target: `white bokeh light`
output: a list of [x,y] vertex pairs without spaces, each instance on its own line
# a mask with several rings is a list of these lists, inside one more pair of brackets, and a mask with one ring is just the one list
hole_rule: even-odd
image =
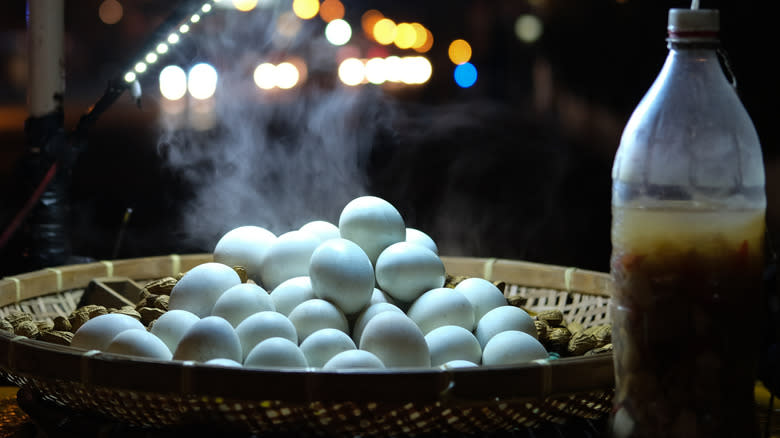
[[325,35],[327,40],[332,44],[337,46],[341,46],[349,42],[353,33],[349,23],[342,19],[334,19],[328,23],[325,29]]
[[276,86],[282,89],[289,89],[295,86],[298,82],[300,75],[298,69],[292,64],[288,62],[282,62],[276,66],[275,72],[276,74]]
[[347,58],[339,64],[338,72],[338,76],[343,83],[350,86],[355,86],[361,83],[364,79],[365,75],[364,71],[365,67],[362,61],[356,58]]
[[255,84],[261,89],[266,90],[270,90],[276,86],[276,65],[269,63],[262,63],[254,70],[253,77]]
[[191,96],[200,100],[207,99],[214,95],[217,85],[218,75],[216,69],[212,66],[206,63],[200,63],[193,66],[190,70],[188,75],[187,86]]
[[159,75],[159,84],[161,93],[167,100],[179,100],[186,94],[187,88],[187,77],[184,70],[177,66],[169,65],[162,69]]
[[373,84],[380,84],[384,83],[387,79],[387,69],[386,65],[387,63],[385,59],[380,57],[376,57],[368,60],[365,65],[365,76],[368,81]]

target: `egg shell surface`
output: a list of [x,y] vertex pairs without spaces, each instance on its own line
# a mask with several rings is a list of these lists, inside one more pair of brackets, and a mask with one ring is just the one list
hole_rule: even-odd
[[306,358],[300,347],[288,339],[276,337],[272,337],[261,342],[252,349],[244,362],[244,366],[248,368],[306,368],[308,365]]
[[264,311],[253,314],[246,318],[236,327],[235,331],[239,338],[243,353],[243,359],[245,359],[251,349],[264,340],[273,337],[280,337],[288,339],[297,345],[298,343],[298,336],[296,328],[293,324],[285,315],[272,311]]
[[431,356],[431,365],[436,366],[441,365],[454,360],[466,360],[470,362],[478,364],[481,360],[482,350],[478,341],[471,331],[459,326],[450,325],[439,327],[430,331],[425,337]]
[[106,348],[106,352],[111,353],[135,356],[155,359],[168,360],[172,359],[172,353],[164,342],[151,333],[144,329],[130,329],[122,332],[117,335]]
[[284,281],[270,292],[270,296],[275,305],[276,311],[288,316],[294,307],[303,302],[316,297],[312,289],[311,281],[308,275],[291,278]]
[[226,290],[217,300],[210,315],[219,316],[225,319],[235,327],[247,317],[255,313],[263,311],[276,311],[275,306],[269,294],[261,287],[255,284],[249,283],[243,283],[234,286]]
[[477,367],[478,364],[465,360],[453,360],[440,365],[440,369],[449,369],[464,368]]
[[312,254],[309,269],[309,275],[314,293],[319,298],[327,300],[335,304],[347,315],[355,313],[367,305],[371,298],[375,286],[374,269],[367,255],[357,244],[347,239],[339,238],[329,240],[320,244]]
[[214,262],[207,262],[194,267],[185,273],[172,289],[170,293],[169,310],[186,310],[201,318],[209,316],[217,300],[223,292],[232,287],[242,283],[239,275],[229,266]]
[[323,367],[323,370],[356,369],[380,369],[385,367],[381,360],[377,356],[370,352],[363,350],[355,349],[341,352],[332,357]]
[[374,196],[363,196],[354,199],[345,206],[340,215],[338,225],[341,237],[353,241],[361,247],[374,265],[380,253],[389,245],[406,240],[406,228],[402,216],[394,206],[385,200]]
[[379,313],[370,320],[366,326],[361,337],[359,348],[370,352],[377,356],[387,368],[402,367],[431,367],[430,353],[422,331],[411,319],[401,313],[388,311]]
[[517,330],[525,332],[535,338],[538,336],[533,318],[527,312],[520,308],[515,306],[506,305],[494,308],[486,313],[478,322],[474,332],[483,349],[492,337],[501,332],[511,330]]
[[334,238],[340,238],[340,233],[338,227],[330,222],[322,220],[315,220],[307,223],[300,227],[299,230],[309,232],[318,236],[322,242]]
[[230,359],[239,362],[243,359],[242,352],[239,338],[231,324],[223,318],[216,316],[208,316],[194,323],[181,339],[173,356],[173,360],[189,360],[201,362],[205,362],[211,359],[220,358]]
[[290,313],[288,317],[295,327],[299,338],[299,343],[304,341],[310,334],[318,330],[326,328],[334,328],[347,333],[349,332],[349,326],[347,318],[341,310],[334,304],[318,298],[315,298],[304,302],[295,307]]
[[368,307],[359,314],[352,327],[352,339],[356,344],[360,344],[360,337],[361,337],[366,325],[373,317],[382,312],[388,311],[392,311],[403,314],[405,313],[400,308],[393,304],[387,303],[378,303]]
[[241,368],[242,364],[233,360],[224,358],[214,358],[216,359],[211,359],[205,362],[205,364],[210,365],[228,367],[237,368]]
[[490,339],[484,349],[482,359],[483,365],[497,365],[518,364],[548,358],[548,353],[544,347],[537,339],[525,332],[516,330],[509,330],[497,334]]
[[438,248],[434,240],[427,234],[419,229],[407,227],[405,241],[409,243],[417,244],[425,247],[433,252],[438,255]]
[[380,254],[376,262],[376,278],[379,288],[397,300],[408,302],[413,301],[426,291],[437,288],[441,288],[445,282],[446,276],[444,264],[436,254],[423,246],[406,242],[400,242],[389,246]]
[[261,282],[260,271],[266,251],[276,237],[271,231],[257,226],[248,225],[235,228],[224,234],[217,243],[213,251],[214,262],[225,264],[230,267],[241,266],[245,268],[249,278],[256,282]]
[[75,332],[70,345],[71,347],[89,350],[97,350],[104,351],[114,338],[120,333],[126,330],[133,329],[145,329],[142,323],[136,319],[130,316],[118,313],[111,313],[109,314],[100,315],[89,320],[85,323]]
[[198,316],[190,312],[183,310],[169,310],[159,317],[152,326],[151,333],[158,337],[163,342],[164,342],[171,352],[175,351],[181,339],[191,327],[191,326],[201,319]]
[[316,367],[322,367],[335,355],[344,351],[357,349],[356,345],[348,335],[342,331],[331,328],[326,328],[317,331],[308,336],[304,341],[300,343],[300,347],[306,358],[309,366]]
[[436,288],[426,292],[413,302],[406,313],[420,328],[426,334],[438,327],[449,325],[454,325],[462,327],[470,331],[474,328],[474,311],[470,301],[459,292],[449,288]]
[[320,238],[311,232],[295,230],[280,235],[268,248],[261,270],[261,285],[268,290],[272,290],[284,281],[294,277],[309,275],[309,263],[312,253],[321,242]]
[[475,321],[479,321],[485,313],[497,307],[508,305],[506,298],[499,288],[489,281],[482,278],[473,277],[465,279],[456,285],[454,289],[462,293],[472,304],[475,314]]

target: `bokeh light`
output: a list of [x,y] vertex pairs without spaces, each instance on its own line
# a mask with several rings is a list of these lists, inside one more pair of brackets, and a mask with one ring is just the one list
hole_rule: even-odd
[[319,13],[322,20],[328,23],[334,20],[343,18],[345,13],[345,9],[343,3],[339,0],[324,0],[320,6]]
[[515,22],[514,29],[516,37],[521,41],[527,43],[532,43],[538,40],[541,36],[543,32],[543,25],[541,20],[534,15],[526,14],[518,17]]
[[159,86],[162,96],[169,100],[175,101],[180,99],[187,93],[187,77],[185,71],[180,67],[173,65],[169,65],[161,70],[159,76]]
[[164,54],[168,52],[168,45],[164,43],[161,43],[156,46],[156,52],[159,54]]
[[257,0],[233,0],[233,4],[234,8],[238,10],[243,12],[247,12],[253,10],[257,6],[258,2]]
[[379,43],[384,45],[388,45],[394,42],[396,34],[396,25],[394,21],[390,19],[386,18],[382,18],[375,23],[373,30],[373,35],[375,40]]
[[415,32],[415,38],[414,42],[410,48],[417,49],[425,45],[428,33],[426,28],[421,24],[415,22],[411,24]]
[[320,6],[319,0],[293,0],[292,9],[296,16],[302,19],[309,19],[314,18],[318,14]]
[[276,66],[271,63],[262,63],[254,70],[253,77],[255,83],[260,89],[269,90],[276,86]]
[[430,79],[432,72],[432,66],[429,60],[422,56],[410,56],[401,58],[402,62],[401,73],[401,82],[411,85],[418,84],[422,84],[426,82]]
[[472,64],[468,62],[457,65],[454,71],[454,77],[456,84],[462,88],[468,88],[474,85],[477,79],[477,68]]
[[400,82],[403,74],[404,65],[402,59],[398,56],[392,55],[385,58],[384,63],[386,81],[393,82]]
[[276,26],[277,33],[282,36],[289,39],[295,37],[302,27],[302,22],[291,12],[287,11],[280,14],[277,19]]
[[385,66],[386,62],[384,58],[376,57],[368,60],[365,65],[365,77],[367,81],[373,84],[380,84],[384,83],[387,79],[387,71]]
[[345,85],[352,86],[360,85],[365,77],[365,68],[363,62],[356,58],[348,58],[341,62],[338,69],[338,74],[339,78]]
[[298,83],[300,76],[298,69],[290,62],[282,62],[276,66],[275,70],[276,82],[276,86],[282,89],[291,89]]
[[396,27],[394,42],[397,47],[401,49],[408,49],[412,47],[415,43],[417,38],[417,32],[413,26],[409,23],[399,23]]
[[374,27],[378,21],[384,18],[383,14],[376,10],[372,9],[365,11],[361,17],[361,25],[364,32],[367,37],[374,39]]
[[116,0],[105,0],[99,5],[98,13],[100,20],[106,24],[113,25],[120,21],[123,16],[123,8],[121,4]]
[[462,64],[467,62],[471,59],[472,53],[471,47],[469,43],[462,39],[456,39],[450,43],[448,50],[448,54],[449,58],[453,63],[458,64]]
[[325,32],[326,39],[332,44],[337,46],[341,46],[349,42],[353,33],[349,23],[342,19],[336,19],[331,21],[326,25]]
[[424,43],[419,47],[414,47],[413,45],[414,50],[420,53],[425,53],[431,50],[434,42],[433,34],[426,27],[425,29],[426,33],[426,37]]
[[189,71],[187,83],[187,87],[192,97],[200,100],[207,99],[214,95],[217,86],[218,76],[216,69],[208,63],[200,63],[193,66]]

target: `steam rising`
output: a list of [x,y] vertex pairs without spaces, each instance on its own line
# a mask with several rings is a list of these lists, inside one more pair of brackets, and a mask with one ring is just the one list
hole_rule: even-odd
[[[168,165],[175,169],[194,190],[182,213],[184,237],[189,243],[210,251],[220,236],[230,229],[243,225],[259,225],[279,234],[296,228],[311,220],[322,219],[336,223],[341,209],[354,197],[366,194],[365,164],[375,136],[389,124],[393,116],[393,105],[384,99],[380,91],[369,88],[348,89],[319,79],[335,76],[336,49],[326,43],[315,23],[307,22],[293,39],[281,40],[278,33],[273,31],[279,17],[278,11],[259,11],[249,14],[225,14],[222,22],[215,20],[197,36],[198,55],[190,64],[205,59],[215,65],[220,75],[220,82],[214,102],[217,120],[214,129],[202,133],[184,129],[164,117],[158,149]],[[284,53],[295,54],[308,62],[309,79],[306,85],[278,93],[261,93],[252,82],[252,71],[260,62]]]

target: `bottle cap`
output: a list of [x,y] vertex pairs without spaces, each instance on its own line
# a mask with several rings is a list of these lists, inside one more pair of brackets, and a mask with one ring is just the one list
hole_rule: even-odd
[[719,10],[715,9],[683,9],[673,8],[669,10],[668,19],[668,33],[671,40],[711,40],[716,39],[720,27]]

